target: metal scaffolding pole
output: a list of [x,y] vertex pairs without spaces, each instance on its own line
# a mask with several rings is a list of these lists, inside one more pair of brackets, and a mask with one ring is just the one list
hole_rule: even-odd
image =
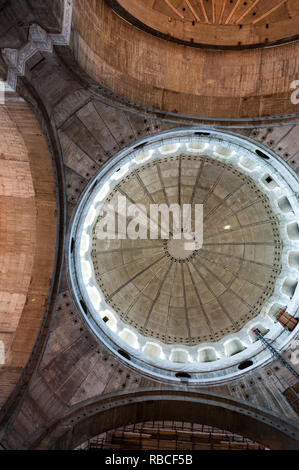
[[295,369],[278,351],[264,338],[259,329],[254,329],[252,330],[261,341],[270,351],[276,359],[280,361],[280,362],[290,373],[297,380],[299,380],[299,374]]

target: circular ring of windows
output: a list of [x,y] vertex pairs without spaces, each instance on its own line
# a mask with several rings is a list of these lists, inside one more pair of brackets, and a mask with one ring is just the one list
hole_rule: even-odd
[[[278,350],[285,350],[297,333],[297,328],[292,332],[286,331],[275,318],[279,310],[284,309],[294,317],[298,317],[299,291],[299,207],[298,203],[299,185],[298,177],[286,163],[266,147],[248,138],[208,128],[200,129],[191,128],[171,131],[144,138],[111,158],[93,178],[83,193],[73,216],[68,238],[68,275],[74,299],[84,321],[97,339],[115,356],[132,368],[146,375],[166,382],[179,381],[202,384],[224,382],[271,361],[271,354],[256,337],[252,330],[257,327]],[[234,168],[251,179],[261,192],[265,194],[278,221],[281,244],[280,271],[276,279],[272,294],[261,307],[258,314],[237,331],[229,333],[217,341],[208,341],[197,344],[170,344],[142,334],[133,327],[124,322],[108,302],[95,275],[92,257],[92,241],[94,226],[105,201],[122,180],[142,166],[165,158],[175,158],[180,155],[201,158],[205,156]]]

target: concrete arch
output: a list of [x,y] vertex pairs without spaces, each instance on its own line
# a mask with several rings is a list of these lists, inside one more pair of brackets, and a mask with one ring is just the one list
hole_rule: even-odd
[[17,96],[8,96],[4,104],[0,105],[1,136],[0,141],[0,223],[1,227],[0,241],[0,409],[4,413],[8,398],[12,394],[27,364],[40,331],[47,305],[55,259],[57,223],[57,210],[54,174],[51,156],[40,126],[29,105]]
[[268,411],[251,406],[244,402],[215,394],[191,392],[176,390],[154,390],[153,389],[107,396],[94,401],[84,402],[74,408],[66,415],[51,424],[37,440],[29,447],[37,449],[73,449],[87,440],[101,433],[124,425],[137,423],[152,420],[172,420],[206,424],[240,434],[258,442],[273,450],[299,449],[299,428],[296,423],[277,416]]

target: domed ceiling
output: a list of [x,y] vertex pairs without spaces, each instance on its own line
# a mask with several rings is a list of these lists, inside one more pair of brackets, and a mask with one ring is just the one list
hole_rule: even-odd
[[[298,181],[272,153],[266,153],[251,141],[215,130],[203,131],[190,130],[175,131],[156,136],[122,151],[112,159],[90,185],[79,205],[70,234],[70,262],[69,269],[74,295],[84,319],[98,339],[117,354],[134,361],[134,366],[141,368],[149,367],[148,373],[169,376],[172,371],[182,370],[197,374],[194,381],[237,373],[237,365],[250,358],[251,364],[267,360],[266,354],[252,330],[257,327],[270,338],[278,338],[284,330],[276,320],[279,309],[297,310],[299,294],[297,251],[299,240],[297,189]],[[161,208],[168,208],[168,219],[161,215]],[[177,207],[183,210],[178,219],[174,211]],[[184,207],[191,210],[184,219]],[[155,218],[157,207],[161,217]],[[203,231],[198,237],[198,225]]]
[[99,240],[96,236],[96,223],[93,234],[92,258],[97,281],[105,296],[106,301],[119,315],[123,322],[137,329],[140,334],[157,339],[166,343],[197,344],[208,341],[217,341],[229,333],[238,331],[247,322],[259,313],[263,304],[272,294],[275,282],[280,270],[281,243],[277,220],[271,209],[268,199],[249,178],[229,165],[202,156],[167,158],[145,165],[129,175],[115,187],[113,193],[106,200],[118,212],[118,197],[124,196],[130,201],[148,208],[152,204],[204,204],[203,232],[203,247],[198,250],[185,249],[185,240],[172,238],[153,240],[149,238],[145,240]]
[[298,36],[299,12],[299,3],[295,0],[164,0],[107,0],[114,10],[125,19],[140,28],[162,37],[191,45],[230,46],[241,47],[262,45],[294,39]]

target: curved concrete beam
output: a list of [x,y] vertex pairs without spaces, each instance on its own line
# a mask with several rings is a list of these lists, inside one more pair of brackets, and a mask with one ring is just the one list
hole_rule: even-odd
[[244,402],[213,394],[205,393],[188,392],[181,390],[155,390],[150,389],[129,393],[119,393],[111,396],[101,397],[94,401],[82,403],[80,407],[73,407],[68,414],[51,423],[30,447],[38,449],[73,449],[87,440],[106,431],[122,426],[152,420],[172,420],[206,424],[233,432],[256,441],[273,450],[299,449],[299,428],[295,422],[277,416],[268,411],[253,407]]

